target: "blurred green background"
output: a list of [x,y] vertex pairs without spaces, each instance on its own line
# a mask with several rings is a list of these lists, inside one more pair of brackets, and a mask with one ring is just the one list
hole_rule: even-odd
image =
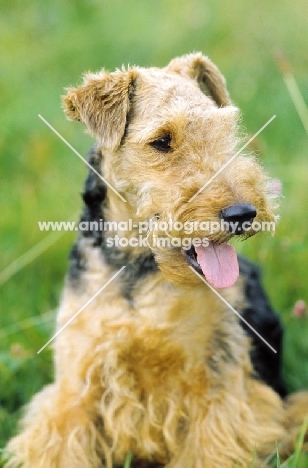
[[52,376],[50,349],[37,356],[36,351],[44,344],[53,331],[53,311],[58,304],[67,264],[67,257],[75,233],[65,233],[47,250],[7,280],[1,271],[47,236],[58,236],[39,231],[37,221],[77,219],[81,204],[80,195],[87,168],[69,148],[37,117],[40,113],[83,155],[94,142],[77,123],[68,122],[61,109],[60,98],[64,87],[78,83],[83,72],[102,68],[113,69],[122,65],[163,66],[175,56],[200,50],[214,61],[226,77],[231,96],[242,111],[244,124],[249,134],[253,134],[275,113],[276,118],[259,137],[256,146],[268,172],[284,184],[280,223],[275,236],[257,236],[245,243],[238,243],[237,248],[262,266],[266,288],[274,307],[279,310],[286,326],[284,373],[290,390],[308,387],[308,318],[294,318],[292,308],[297,299],[307,299],[308,229],[307,213],[308,137],[294,107],[275,59],[275,50],[284,51],[304,98],[308,104],[308,43],[307,39],[308,5],[307,0],[248,2],[244,0],[223,1],[215,0],[52,0],[9,0],[1,3],[0,26],[1,44],[0,67],[1,110],[0,115],[0,215],[1,231],[0,292],[0,448],[14,430],[20,406]]

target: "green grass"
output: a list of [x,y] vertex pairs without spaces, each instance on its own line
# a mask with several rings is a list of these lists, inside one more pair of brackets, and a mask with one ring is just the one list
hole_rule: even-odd
[[[200,50],[209,55],[224,73],[233,99],[243,112],[243,121],[249,133],[253,135],[273,114],[278,116],[257,140],[263,164],[271,175],[282,180],[284,188],[280,223],[275,236],[257,236],[245,243],[238,243],[236,248],[263,266],[265,286],[274,305],[280,312],[286,327],[284,363],[284,375],[290,390],[308,387],[308,346],[307,342],[308,320],[291,317],[292,306],[297,299],[307,299],[308,227],[306,211],[308,196],[306,177],[308,171],[307,136],[292,103],[274,59],[274,49],[282,48],[290,60],[294,74],[307,103],[308,101],[307,70],[306,11],[303,1],[286,2],[261,0],[253,5],[244,0],[221,3],[214,0],[158,0],[152,1],[98,0],[67,2],[60,0],[12,0],[2,3],[0,25],[3,46],[0,61],[1,112],[0,157],[1,271],[47,235],[38,230],[37,220],[67,220],[81,208],[80,191],[87,170],[84,165],[51,131],[36,115],[41,114],[83,155],[94,141],[81,131],[81,127],[66,120],[60,107],[60,97],[64,87],[77,83],[84,70],[113,69],[124,64],[164,66],[172,57],[195,50]],[[43,315],[57,306],[67,265],[67,256],[75,235],[67,233],[45,252],[0,286],[0,448],[12,434],[22,406],[45,383],[52,379],[50,351],[46,350],[38,356],[36,352],[52,333],[54,325],[51,315]]]

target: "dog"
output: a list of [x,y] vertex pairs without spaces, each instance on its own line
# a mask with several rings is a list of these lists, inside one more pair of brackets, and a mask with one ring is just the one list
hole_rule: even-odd
[[[268,308],[266,296],[259,294],[259,275],[249,262],[238,260],[230,241],[235,236],[247,239],[258,231],[257,226],[275,223],[277,201],[269,179],[253,155],[234,155],[241,140],[238,126],[239,112],[230,99],[223,76],[210,59],[198,53],[175,58],[163,69],[133,67],[112,72],[87,73],[80,87],[68,89],[62,101],[68,119],[82,122],[98,142],[87,157],[91,167],[83,196],[85,205],[78,239],[71,252],[71,262],[57,319],[57,335],[54,341],[55,381],[35,396],[26,410],[19,434],[9,442],[7,468],[89,468],[122,466],[128,453],[133,455],[133,467],[206,468],[247,467],[253,458],[255,467],[263,466],[279,444],[281,456],[286,457],[292,449],[308,409],[308,395],[304,391],[282,400],[285,393],[279,370],[272,373],[263,362],[273,351],[267,350],[248,334],[234,310],[252,319],[259,313],[253,324],[265,331],[263,313]],[[278,319],[270,312],[269,324],[280,353],[281,333]],[[102,220],[104,229],[96,229]]]

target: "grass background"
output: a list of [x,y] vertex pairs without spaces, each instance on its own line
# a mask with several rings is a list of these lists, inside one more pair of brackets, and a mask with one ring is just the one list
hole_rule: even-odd
[[[79,124],[67,122],[61,109],[60,98],[64,87],[76,84],[84,71],[115,68],[127,64],[164,66],[174,56],[198,50],[210,56],[226,76],[232,99],[241,108],[247,132],[253,134],[275,113],[276,118],[258,139],[257,144],[264,165],[272,176],[282,181],[284,195],[280,212],[281,220],[275,236],[257,236],[245,243],[237,243],[237,249],[259,263],[264,268],[264,282],[272,302],[286,325],[284,373],[290,391],[308,387],[308,318],[294,318],[291,313],[294,302],[299,299],[307,300],[308,226],[307,216],[308,196],[307,180],[308,168],[307,148],[308,138],[291,100],[274,57],[275,50],[282,49],[289,61],[304,98],[308,104],[308,44],[307,39],[308,5],[306,0],[248,2],[244,0],[223,1],[219,0],[72,0],[11,0],[2,2],[0,20],[1,49],[0,62],[1,113],[0,118],[0,215],[1,237],[0,272],[48,235],[39,231],[37,221],[66,220],[77,214],[81,206],[80,191],[88,169],[38,117],[39,112],[83,155],[92,144],[93,139],[84,134]],[[66,233],[47,250],[0,286],[0,448],[14,431],[21,405],[28,401],[31,395],[52,378],[50,349],[37,356],[36,352],[46,341],[53,331],[53,312],[58,303],[67,265],[67,257],[75,233]]]

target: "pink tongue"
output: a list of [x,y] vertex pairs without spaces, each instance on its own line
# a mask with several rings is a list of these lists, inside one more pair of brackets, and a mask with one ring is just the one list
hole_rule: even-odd
[[207,281],[215,288],[227,288],[233,285],[237,280],[239,273],[239,267],[236,253],[233,247],[227,243],[219,244],[211,242],[208,247],[201,246],[195,247],[198,262]]

